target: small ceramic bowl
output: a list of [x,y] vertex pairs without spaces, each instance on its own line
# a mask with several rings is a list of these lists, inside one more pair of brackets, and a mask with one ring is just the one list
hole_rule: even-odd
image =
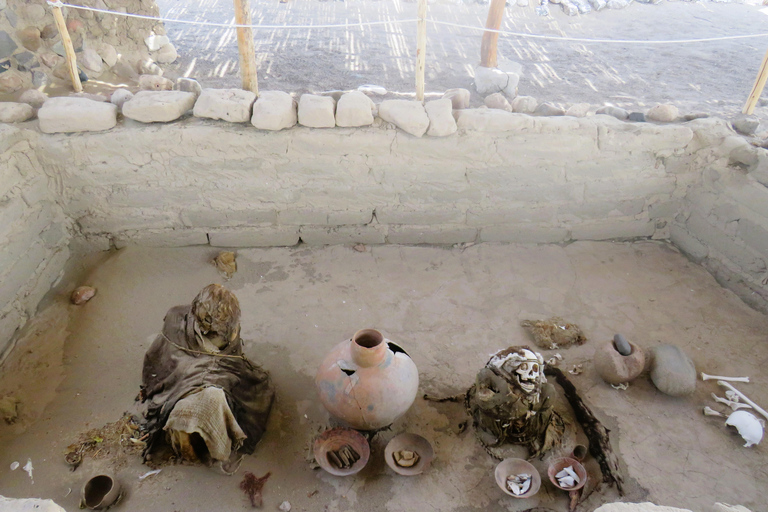
[[[355,430],[349,428],[337,427],[324,432],[314,441],[313,450],[314,455],[317,462],[325,471],[337,476],[346,476],[354,474],[358,472],[364,468],[368,461],[370,456],[370,447],[368,442],[364,436]],[[328,459],[328,452],[338,450],[347,444],[360,455],[360,459],[347,469],[338,468],[331,464]]]
[[[508,458],[499,463],[495,470],[495,477],[497,485],[507,494],[515,498],[529,498],[535,495],[539,491],[541,484],[541,476],[534,466],[525,460],[516,458]],[[507,478],[511,476],[519,475],[522,474],[530,474],[532,478],[530,486],[527,492],[519,495],[514,494],[507,486]]]
[[81,508],[86,508],[94,510],[101,510],[117,503],[122,496],[121,486],[113,476],[101,474],[93,477],[84,484],[82,491]]
[[[392,438],[387,445],[385,449],[385,460],[387,464],[392,470],[401,475],[410,476],[420,474],[427,469],[434,458],[434,451],[429,441],[420,435],[409,433],[403,433]],[[395,462],[394,453],[402,450],[407,450],[415,452],[419,455],[419,459],[417,463],[411,467],[401,467]]]
[[[583,465],[575,459],[568,457],[564,457],[551,461],[548,470],[548,476],[551,482],[558,488],[565,491],[572,491],[577,490],[583,487],[587,480],[587,472]],[[558,473],[570,465],[581,481],[572,487],[561,487],[556,477],[557,473]]]

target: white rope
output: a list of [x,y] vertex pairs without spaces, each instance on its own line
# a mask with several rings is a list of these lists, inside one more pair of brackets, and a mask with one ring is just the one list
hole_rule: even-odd
[[48,4],[57,7],[65,7],[80,10],[125,17],[174,23],[226,28],[242,28],[265,29],[273,30],[280,29],[307,29],[356,27],[393,24],[413,23],[419,20],[417,18],[398,20],[346,23],[342,24],[310,25],[248,25],[174,19],[163,18],[129,13],[117,12],[89,7],[67,4],[57,1],[48,0]]
[[430,19],[428,21],[437,25],[442,25],[475,30],[493,32],[501,35],[525,38],[575,42],[594,43],[638,44],[679,44],[709,42],[718,41],[744,39],[768,37],[768,33],[746,35],[726,36],[707,38],[668,40],[631,40],[609,39],[599,39],[579,38],[560,36],[552,36],[536,34],[512,32],[508,31],[489,29],[483,27],[458,24]]

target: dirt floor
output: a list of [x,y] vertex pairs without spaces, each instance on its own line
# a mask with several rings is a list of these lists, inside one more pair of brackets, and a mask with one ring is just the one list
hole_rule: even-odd
[[[642,112],[660,101],[677,104],[683,114],[701,112],[728,118],[740,112],[749,94],[768,43],[768,37],[690,44],[650,45],[563,42],[502,36],[499,41],[500,68],[515,60],[524,66],[518,93],[563,105],[587,102],[596,106],[613,105]],[[364,84],[378,84],[390,91],[389,98],[414,94],[416,23],[362,27],[255,31],[260,87],[298,93],[353,89]],[[657,5],[634,3],[621,10],[606,9],[579,16],[566,16],[558,5],[551,5],[551,16],[537,16],[534,0],[527,7],[507,6],[503,31],[597,39],[670,40],[766,33],[767,18],[762,6],[732,3],[692,2],[663,2]],[[163,65],[169,77],[186,76],[197,78],[206,87],[238,87],[240,83],[235,30],[167,23],[166,30],[181,55],[174,65]],[[287,2],[251,2],[255,23],[270,25],[313,25],[416,18],[416,3],[393,0],[353,0],[341,1],[291,0]],[[461,87],[473,90],[473,105],[483,105],[473,86],[474,67],[479,64],[481,31],[429,24],[426,63],[426,93],[440,94],[448,88]],[[233,20],[231,0],[157,0],[163,17],[229,23]],[[456,2],[429,4],[428,16],[435,20],[484,27],[489,5]],[[768,124],[768,108],[761,106],[755,113]]]
[[[465,248],[376,246],[359,253],[350,247],[250,249],[237,251],[239,270],[227,284],[241,300],[246,355],[272,372],[278,395],[267,435],[233,478],[202,467],[173,465],[141,482],[138,477],[149,470],[136,454],[85,459],[81,467],[70,473],[63,452],[81,433],[119,419],[124,411],[135,411],[143,355],[160,328],[166,309],[190,301],[205,284],[223,281],[209,261],[217,252],[210,248],[162,249],[129,248],[101,257],[80,258],[28,328],[3,370],[0,397],[11,393],[22,400],[21,418],[15,425],[0,425],[0,493],[11,497],[50,497],[70,511],[77,510],[80,487],[97,471],[114,470],[128,491],[117,510],[177,512],[248,509],[250,505],[238,487],[244,471],[273,474],[265,486],[263,510],[274,510],[287,499],[295,511],[523,510],[538,506],[565,512],[567,496],[546,481],[536,497],[524,501],[505,496],[496,486],[493,475],[495,464],[470,431],[458,434],[458,424],[465,419],[461,405],[417,401],[407,415],[373,441],[371,463],[358,476],[339,478],[311,468],[307,456],[311,438],[330,424],[328,416],[316,400],[312,377],[325,352],[360,328],[374,327],[409,350],[420,371],[420,391],[443,396],[466,390],[491,353],[511,345],[530,343],[519,321],[558,315],[581,326],[590,339],[585,345],[562,350],[564,370],[583,363],[584,372],[571,380],[608,429],[623,464],[629,499],[705,511],[716,501],[744,504],[754,512],[768,512],[766,443],[750,449],[718,419],[701,415],[703,405],[715,406],[709,393],[723,393],[714,382],[698,382],[696,394],[686,399],[664,396],[643,376],[621,392],[600,381],[591,364],[592,353],[618,331],[645,348],[669,342],[684,348],[700,369],[712,374],[748,375],[753,381],[737,387],[767,408],[768,318],[752,310],[671,246],[660,242],[616,243],[580,243],[537,246],[480,244]],[[422,434],[433,442],[437,456],[430,471],[418,477],[397,477],[382,461],[384,442],[403,430]],[[79,283],[96,286],[98,294],[83,307],[69,305],[67,295]],[[593,494],[578,510],[594,510],[602,501],[618,499],[615,489],[606,488]],[[34,466],[33,480],[21,469],[8,469],[15,460],[24,465],[29,458]]]

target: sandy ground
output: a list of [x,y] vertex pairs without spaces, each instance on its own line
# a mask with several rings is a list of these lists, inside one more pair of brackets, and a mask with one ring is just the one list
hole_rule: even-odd
[[[564,105],[585,102],[598,106],[606,104],[642,111],[661,101],[677,104],[683,113],[704,112],[728,118],[740,112],[755,80],[768,38],[748,39],[680,45],[641,45],[562,42],[501,36],[499,43],[500,67],[508,61],[520,62],[524,69],[518,93]],[[416,23],[366,27],[255,31],[260,87],[298,93],[353,89],[363,84],[379,84],[398,96],[414,92]],[[507,7],[503,29],[515,32],[598,39],[666,40],[766,33],[768,18],[757,5],[698,2],[666,2],[656,5],[634,3],[622,10],[606,10],[570,18],[555,4],[547,18],[536,15],[533,0],[529,7]],[[165,28],[181,55],[174,65],[164,66],[167,76],[192,76],[208,87],[239,87],[237,43],[234,30],[167,23]],[[351,0],[341,1],[291,0],[287,3],[251,1],[255,23],[270,25],[315,25],[416,18],[417,4],[395,0]],[[473,91],[473,104],[483,104],[473,87],[473,68],[479,64],[481,31],[429,24],[425,75],[427,93],[439,94],[448,88],[463,87]],[[231,23],[233,19],[231,0],[157,0],[163,17]],[[427,14],[435,20],[484,27],[488,5],[432,3]],[[768,110],[764,106],[755,112],[768,123]]]
[[[162,324],[166,309],[189,301],[206,284],[223,280],[208,261],[217,252],[212,248],[160,249],[128,248],[100,258],[73,259],[73,268],[48,300],[3,368],[0,395],[11,393],[22,399],[22,417],[16,425],[0,425],[0,493],[11,496],[52,498],[71,512],[77,509],[79,490],[88,476],[102,470],[115,470],[129,493],[116,510],[160,512],[180,511],[244,510],[250,507],[238,486],[244,471],[273,474],[265,489],[263,510],[274,510],[286,499],[296,511],[444,511],[521,510],[536,506],[566,511],[565,495],[546,482],[535,499],[516,500],[501,493],[493,479],[494,462],[469,432],[457,434],[458,423],[464,419],[462,408],[453,404],[434,404],[418,399],[406,416],[375,440],[370,464],[356,477],[338,478],[310,468],[306,458],[311,438],[330,423],[316,397],[312,383],[315,370],[327,350],[362,327],[376,327],[408,349],[420,370],[421,391],[446,396],[466,389],[491,352],[528,341],[519,320],[560,315],[581,325],[590,339],[584,346],[562,350],[564,369],[583,363],[585,372],[571,379],[599,417],[610,428],[614,446],[623,461],[630,498],[706,512],[715,500],[746,505],[754,512],[767,512],[766,444],[749,449],[717,419],[700,414],[717,384],[699,382],[695,395],[685,399],[664,396],[644,377],[632,383],[627,391],[617,391],[599,380],[590,362],[594,349],[620,331],[646,349],[662,342],[683,346],[699,368],[713,374],[750,375],[752,382],[738,387],[765,407],[768,394],[768,318],[752,310],[668,244],[653,242],[624,243],[576,243],[565,246],[477,245],[467,248],[376,246],[361,254],[348,247],[241,250],[238,254],[239,271],[228,284],[241,300],[247,356],[270,369],[279,392],[267,435],[234,478],[200,467],[174,465],[140,483],[137,477],[148,470],[135,456],[96,460],[89,458],[73,473],[63,461],[63,451],[82,432],[118,419],[125,410],[134,411],[143,355]],[[419,477],[399,477],[386,467],[382,459],[384,442],[403,430],[422,434],[433,442],[437,456],[430,471]],[[81,282],[96,286],[99,294],[82,308],[67,304],[67,293]],[[612,487],[592,495],[578,510],[593,510],[601,501],[618,497]],[[34,481],[20,469],[10,471],[11,462],[32,460]]]

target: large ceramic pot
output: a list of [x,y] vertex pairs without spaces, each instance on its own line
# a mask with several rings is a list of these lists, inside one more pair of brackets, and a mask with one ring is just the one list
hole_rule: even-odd
[[618,351],[615,341],[611,341],[602,345],[595,351],[594,362],[597,372],[605,382],[615,385],[631,381],[637,377],[643,372],[645,365],[645,356],[643,350],[633,343],[627,342],[631,349],[629,355],[623,355]]
[[408,354],[396,344],[384,338],[380,332],[372,329],[365,329],[357,332],[352,338],[337,345],[326,357],[318,369],[315,381],[321,402],[332,415],[356,429],[363,430],[375,430],[388,426],[409,409],[417,394],[419,381],[417,368]]

